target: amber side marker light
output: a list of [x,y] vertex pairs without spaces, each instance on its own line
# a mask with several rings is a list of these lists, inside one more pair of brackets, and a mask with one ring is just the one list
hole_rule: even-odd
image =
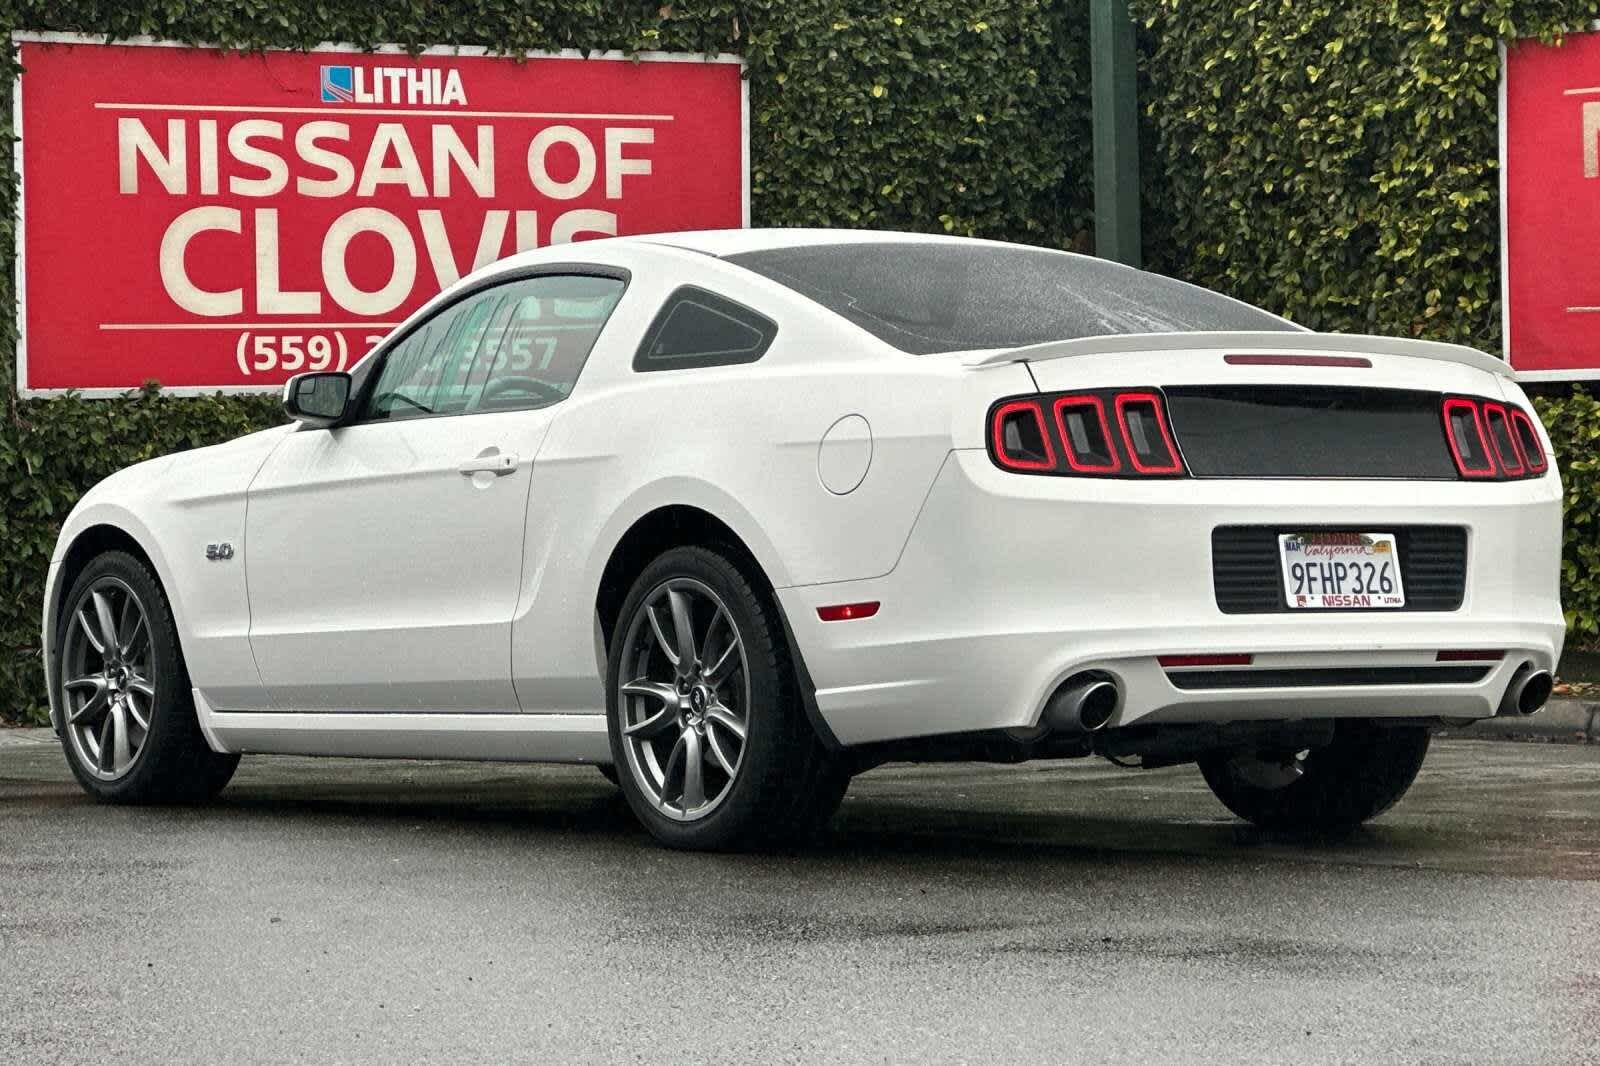
[[870,618],[878,612],[881,603],[877,601],[859,603],[823,606],[817,608],[817,613],[821,621],[830,622]]

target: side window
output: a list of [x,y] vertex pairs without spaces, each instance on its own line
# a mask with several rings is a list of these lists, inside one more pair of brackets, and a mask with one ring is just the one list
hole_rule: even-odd
[[489,334],[494,350],[480,354],[483,383],[476,410],[495,410],[540,407],[560,401],[570,394],[601,331],[622,294],[625,283],[615,278],[574,275],[528,278],[505,286],[506,310]]
[[569,394],[597,337],[625,286],[616,278],[564,275],[520,279],[477,292],[447,307],[417,327],[388,353],[362,413],[361,421],[377,421],[546,406]]
[[633,370],[641,372],[719,366],[753,362],[761,358],[776,336],[777,326],[773,321],[747,307],[698,287],[684,285],[672,293],[650,326],[633,361]]

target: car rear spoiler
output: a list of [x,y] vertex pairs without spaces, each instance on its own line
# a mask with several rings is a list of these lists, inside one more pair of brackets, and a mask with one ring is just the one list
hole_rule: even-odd
[[1305,332],[1266,331],[1258,332],[1195,332],[1115,335],[1045,343],[1011,349],[968,352],[963,364],[976,368],[1023,361],[1034,362],[1070,357],[1137,352],[1143,353],[1182,350],[1269,352],[1289,354],[1323,352],[1411,357],[1461,364],[1510,378],[1513,372],[1505,362],[1469,347],[1442,342],[1375,336]]

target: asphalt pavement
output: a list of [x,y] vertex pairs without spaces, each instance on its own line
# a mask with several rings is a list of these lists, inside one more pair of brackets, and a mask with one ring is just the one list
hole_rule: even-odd
[[1186,767],[1142,773],[1093,762],[882,768],[856,780],[830,838],[815,849],[754,857],[663,852],[636,829],[617,792],[591,768],[248,758],[218,804],[190,810],[98,807],[81,795],[47,734],[0,733],[0,1063],[575,1063],[579,1062],[1600,1063],[1600,746],[1439,740],[1410,796],[1354,838],[1334,844],[1265,836],[1233,820]]

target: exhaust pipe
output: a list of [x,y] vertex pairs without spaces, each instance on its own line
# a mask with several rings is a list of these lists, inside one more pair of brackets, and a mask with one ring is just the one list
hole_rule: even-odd
[[1553,677],[1549,671],[1534,668],[1526,662],[1515,674],[1496,712],[1497,716],[1529,716],[1543,709],[1553,692]]
[[1054,692],[1047,702],[1040,721],[1055,734],[1082,734],[1096,731],[1104,727],[1116,713],[1120,703],[1120,694],[1116,685],[1103,674],[1083,673],[1069,678]]

